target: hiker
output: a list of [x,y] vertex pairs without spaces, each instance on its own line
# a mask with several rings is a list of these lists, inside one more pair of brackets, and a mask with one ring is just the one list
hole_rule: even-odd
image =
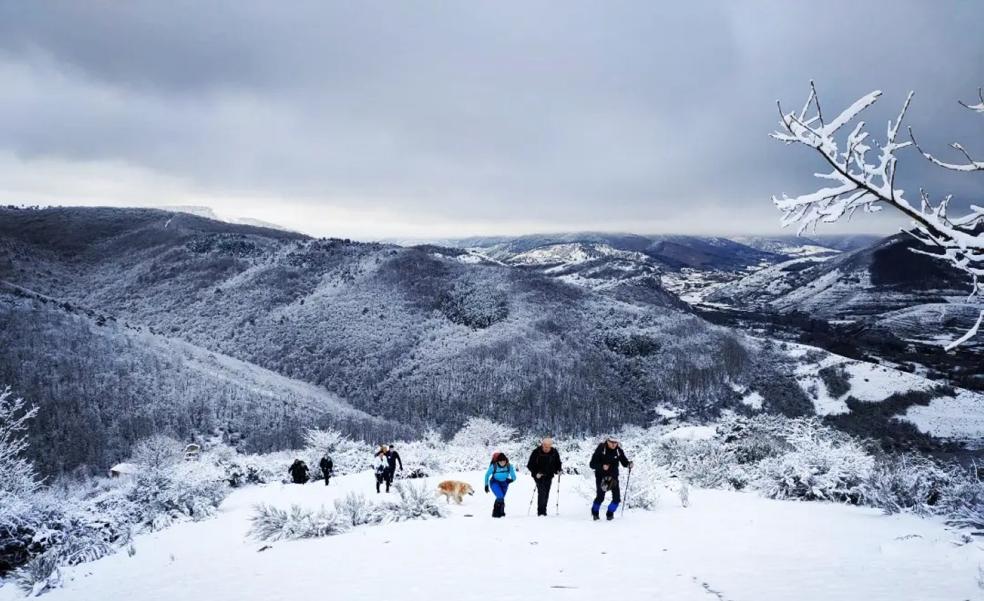
[[397,465],[398,462],[400,471],[403,471],[403,466],[401,457],[392,444],[388,446],[385,456],[387,463],[387,467],[384,475],[384,479],[386,483],[386,491],[388,492],[393,481]]
[[333,461],[330,455],[326,454],[320,459],[319,465],[320,468],[324,477],[325,485],[328,486],[333,470]]
[[596,495],[591,509],[591,513],[594,520],[599,520],[599,510],[605,498],[606,492],[611,491],[612,495],[612,502],[607,506],[606,518],[610,521],[614,519],[614,515],[621,501],[618,473],[620,465],[631,470],[633,463],[628,460],[616,437],[609,436],[597,447],[590,461],[590,468],[595,471],[596,485]]
[[546,516],[548,502],[553,476],[561,474],[562,465],[559,453],[553,446],[553,439],[548,436],[541,439],[541,444],[532,451],[527,466],[534,480],[537,491],[537,516]]
[[293,483],[298,484],[305,484],[308,480],[308,472],[309,470],[306,464],[300,459],[295,459],[288,470],[292,478]]
[[[382,446],[378,448],[373,461],[374,472],[376,481],[376,490],[377,494],[380,493],[380,486],[385,480],[388,467],[388,462],[386,457],[387,447]],[[389,487],[387,484],[387,492],[389,491]]]
[[515,469],[503,452],[496,452],[492,454],[492,459],[484,478],[485,485],[484,489],[486,493],[492,492],[496,498],[493,507],[492,518],[505,517],[505,504],[504,500],[509,486],[516,478]]

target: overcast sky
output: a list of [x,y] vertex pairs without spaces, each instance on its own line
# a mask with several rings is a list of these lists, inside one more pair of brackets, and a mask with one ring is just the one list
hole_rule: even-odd
[[[776,99],[791,107],[803,103],[810,78],[816,79],[826,110],[832,112],[875,88],[886,94],[868,117],[879,134],[911,88],[917,92],[908,120],[921,135],[920,142],[947,156],[945,144],[956,139],[984,156],[984,120],[959,107],[957,99],[971,100],[984,82],[984,2],[867,1],[833,2],[585,2],[222,2],[31,2],[0,0],[0,202],[5,204],[204,205],[223,215],[263,219],[310,233],[361,238],[458,236],[590,229],[659,233],[762,233],[779,231],[772,194],[809,192],[817,164],[806,149],[781,145],[766,136],[777,125]],[[907,153],[899,182],[913,196],[920,185],[937,195],[955,193],[960,203],[984,200],[984,176],[945,174]],[[858,217],[849,231],[892,231],[900,220]]]

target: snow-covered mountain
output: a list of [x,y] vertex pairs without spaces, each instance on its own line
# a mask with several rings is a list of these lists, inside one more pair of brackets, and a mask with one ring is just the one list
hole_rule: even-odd
[[[646,424],[668,411],[698,420],[755,405],[768,412],[800,416],[818,411],[809,386],[797,374],[804,361],[765,345],[751,344],[741,332],[714,326],[692,313],[661,285],[669,274],[708,273],[693,267],[673,269],[652,252],[678,240],[623,236],[619,240],[541,244],[510,254],[491,248],[412,247],[312,238],[290,232],[225,223],[182,213],[119,209],[0,210],[0,279],[67,306],[136,327],[324,391],[362,413],[418,429],[455,427],[467,416],[481,415],[526,427],[559,431],[600,431],[626,424]],[[114,401],[159,398],[143,393],[146,375],[113,358],[129,354],[103,342],[98,330],[66,327],[66,344],[89,354],[94,370],[112,377]],[[55,327],[47,343],[29,347],[30,362],[7,354],[0,357],[0,371],[16,389],[29,390],[40,405],[61,398],[93,398],[76,392],[83,380],[58,385],[46,377],[40,358],[60,344]],[[776,265],[776,276],[791,284],[764,291],[745,282],[763,308],[796,292],[795,269]],[[705,240],[686,248],[700,256],[731,252],[737,243]],[[804,269],[865,263],[849,254],[826,260],[808,256]],[[727,261],[733,265],[766,258],[760,250],[741,250]],[[925,316],[888,312],[883,318],[916,323]],[[156,346],[147,340],[112,335],[131,347]],[[898,411],[875,418],[879,428],[899,415]],[[913,431],[885,428],[907,441]],[[927,402],[953,394],[940,390],[924,398]],[[209,379],[188,385],[207,390]],[[888,276],[878,267],[876,282]],[[19,323],[30,322],[18,308]],[[733,272],[712,271],[722,278]]]
[[746,309],[765,309],[783,313],[800,312],[828,319],[866,321],[890,312],[914,308],[920,305],[951,302],[962,305],[970,289],[966,276],[942,262],[922,254],[911,252],[919,244],[904,233],[862,249],[832,257],[812,256],[786,261],[716,288],[706,295],[706,300]]
[[[600,430],[627,423],[646,423],[654,417],[654,398],[697,413],[719,412],[734,395],[727,382],[770,369],[745,353],[735,333],[714,327],[683,310],[653,281],[632,281],[619,290],[599,291],[565,282],[560,276],[495,262],[462,260],[475,254],[434,247],[412,248],[309,238],[299,234],[219,222],[186,214],[151,210],[83,209],[0,210],[0,279],[75,306],[83,307],[328,390],[363,412],[420,428],[454,426],[468,415],[485,415],[509,422],[559,430]],[[21,369],[11,385],[19,388],[34,375]],[[116,376],[128,382],[121,367]]]

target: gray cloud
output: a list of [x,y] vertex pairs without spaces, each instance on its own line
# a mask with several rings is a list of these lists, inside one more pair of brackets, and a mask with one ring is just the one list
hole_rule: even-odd
[[[0,3],[0,183],[0,201],[210,204],[226,214],[250,214],[319,233],[342,233],[366,237],[581,228],[714,232],[775,230],[779,219],[768,200],[773,193],[806,191],[817,165],[803,149],[786,148],[766,137],[775,125],[777,97],[791,107],[803,101],[809,79],[816,79],[830,111],[877,87],[886,95],[868,118],[879,132],[911,88],[918,92],[909,118],[926,145],[938,148],[957,138],[984,154],[984,121],[961,110],[955,99],[971,97],[984,80],[984,45],[979,34],[984,5],[974,2],[935,4],[920,2],[689,2],[680,7],[650,2],[397,3],[363,2],[290,4],[240,1],[221,3]],[[984,179],[942,173],[909,155],[902,185],[956,193],[961,202],[984,196]],[[897,222],[883,219],[854,226],[869,230],[891,227]]]

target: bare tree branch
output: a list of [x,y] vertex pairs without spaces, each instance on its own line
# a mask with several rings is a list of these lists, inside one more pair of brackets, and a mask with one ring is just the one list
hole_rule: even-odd
[[[849,219],[856,211],[877,212],[887,205],[912,219],[912,227],[907,231],[929,248],[917,251],[946,262],[969,275],[972,280],[971,296],[983,291],[984,273],[984,208],[973,204],[968,214],[953,219],[948,214],[949,196],[935,206],[922,191],[920,206],[916,207],[909,203],[902,190],[895,188],[899,150],[911,145],[933,163],[945,168],[961,171],[984,171],[984,162],[976,161],[959,143],[952,146],[968,159],[968,164],[952,164],[937,160],[918,146],[910,128],[910,141],[898,142],[898,134],[914,93],[909,93],[895,121],[888,122],[885,142],[880,145],[870,141],[863,121],[858,121],[853,130],[843,138],[843,151],[837,132],[878,100],[882,92],[875,91],[859,99],[828,123],[822,118],[818,94],[812,81],[807,102],[799,113],[784,113],[779,102],[780,129],[770,135],[787,144],[802,144],[818,152],[832,171],[815,174],[818,178],[834,182],[831,186],[795,197],[772,198],[783,215],[783,226],[800,223],[799,233],[820,223],[836,222],[846,215]],[[966,107],[977,112],[984,112],[984,90],[978,90],[983,104]],[[963,344],[979,330],[979,319],[977,327],[953,345]],[[868,158],[869,151],[877,151],[877,159]]]

